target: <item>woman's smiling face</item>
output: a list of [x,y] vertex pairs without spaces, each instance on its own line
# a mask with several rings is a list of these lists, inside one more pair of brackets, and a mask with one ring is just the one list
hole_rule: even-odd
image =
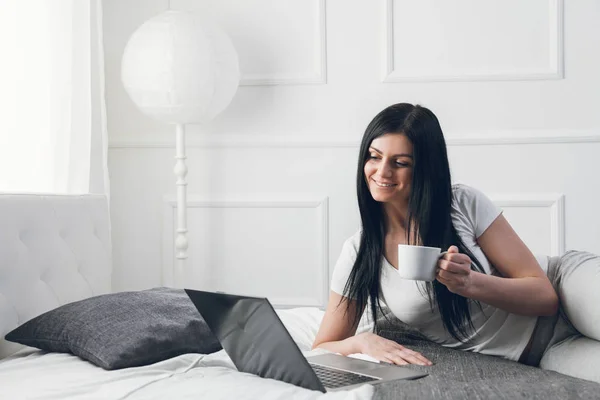
[[371,194],[374,200],[381,202],[392,202],[407,203],[408,201],[412,179],[413,155],[413,147],[411,142],[404,134],[398,133],[386,134],[375,139],[371,143],[368,156],[364,168],[365,177]]

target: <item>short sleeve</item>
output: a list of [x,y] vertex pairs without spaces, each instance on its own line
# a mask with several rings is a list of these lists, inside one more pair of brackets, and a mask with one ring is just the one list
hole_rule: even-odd
[[454,202],[453,207],[458,213],[462,214],[461,217],[456,219],[470,225],[466,228],[474,234],[475,238],[479,238],[503,211],[497,206],[483,193],[477,189],[469,186],[460,184],[453,187],[454,197]]
[[346,284],[348,280],[357,256],[360,233],[358,233],[346,240],[343,246],[340,254],[334,268],[330,286],[331,290],[338,294],[343,295]]

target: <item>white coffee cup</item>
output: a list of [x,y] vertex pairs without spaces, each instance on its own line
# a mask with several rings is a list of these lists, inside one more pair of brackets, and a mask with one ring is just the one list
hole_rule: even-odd
[[434,281],[436,278],[436,272],[438,260],[448,252],[442,252],[440,248],[422,246],[398,244],[398,273],[402,279],[425,281]]

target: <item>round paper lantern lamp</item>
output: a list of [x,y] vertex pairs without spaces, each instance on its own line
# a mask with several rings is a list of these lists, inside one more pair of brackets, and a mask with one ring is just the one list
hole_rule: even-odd
[[142,112],[157,120],[176,125],[176,163],[174,171],[177,178],[177,203],[178,225],[175,243],[179,273],[183,272],[183,261],[187,256],[186,176],[187,172],[185,149],[185,124],[208,122],[226,108],[232,99],[238,87],[240,74],[237,54],[229,38],[218,27],[194,13],[168,10],[142,24],[131,36],[125,47],[121,67],[121,78],[125,89],[131,99]]
[[121,77],[125,88],[130,97],[143,113],[161,121],[176,124],[202,123],[210,120],[226,108],[232,99],[238,87],[240,75],[237,53],[228,37],[218,27],[203,19],[199,15],[187,12],[169,10],[143,23],[131,36],[125,48],[122,60]]

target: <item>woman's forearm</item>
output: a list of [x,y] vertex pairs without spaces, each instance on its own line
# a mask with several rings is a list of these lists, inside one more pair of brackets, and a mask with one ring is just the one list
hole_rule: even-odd
[[360,340],[359,336],[352,336],[340,341],[325,342],[312,347],[315,348],[321,348],[332,352],[341,354],[346,355],[362,352],[362,348],[360,344]]
[[552,315],[556,313],[558,309],[558,298],[552,286],[547,279],[538,277],[508,278],[500,277],[477,272],[472,272],[471,277],[471,283],[467,289],[463,296],[500,308],[515,314],[541,316]]

